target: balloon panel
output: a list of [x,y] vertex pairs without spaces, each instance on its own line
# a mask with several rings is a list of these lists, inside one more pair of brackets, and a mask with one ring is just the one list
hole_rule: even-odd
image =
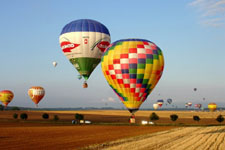
[[99,64],[100,60],[101,59],[91,58],[72,58],[74,59],[70,59],[70,61],[81,75],[86,79],[84,80],[87,80],[92,72],[96,67]]
[[157,100],[157,102],[164,103],[164,100]]
[[107,48],[102,58],[101,64],[103,73],[107,81],[110,86],[119,97],[125,106],[130,110],[137,110],[154,88],[161,77],[164,65],[163,55],[161,50],[153,43],[147,40],[135,39],[127,39],[125,40],[120,40],[113,43]]
[[102,24],[94,20],[88,19],[78,19],[80,20],[76,20],[69,23],[64,27],[61,33],[62,34],[70,32],[97,32],[104,33],[110,35],[110,34],[107,28]]

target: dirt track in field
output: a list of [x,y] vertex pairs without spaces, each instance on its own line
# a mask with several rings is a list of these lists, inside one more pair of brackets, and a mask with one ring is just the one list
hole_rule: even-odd
[[178,128],[166,131],[164,131],[147,135],[137,138],[131,138],[123,141],[119,141],[111,142],[112,147],[108,143],[109,147],[107,148],[103,148],[101,149],[108,150],[129,150],[127,149],[136,150],[224,150],[225,148],[225,126],[216,126],[212,127],[186,127]]

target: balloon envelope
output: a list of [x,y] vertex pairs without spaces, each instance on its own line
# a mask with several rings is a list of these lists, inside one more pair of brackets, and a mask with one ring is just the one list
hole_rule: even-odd
[[154,106],[153,107],[155,110],[158,109],[159,105],[156,103],[152,105]]
[[53,61],[55,62],[52,63],[55,68],[57,66],[57,62]]
[[64,54],[72,64],[77,70],[84,78],[86,80],[88,79],[92,72],[95,68],[100,62],[101,61],[101,57],[106,48],[110,43],[110,34],[107,28],[102,24],[101,23],[94,20],[86,19],[79,19],[81,20],[76,20],[71,22],[64,27],[59,38],[60,45]]
[[14,96],[13,92],[12,92],[9,90],[4,90],[0,92],[0,101],[3,103],[6,108],[7,106],[12,100]]
[[217,104],[215,103],[209,103],[208,105],[208,109],[212,112],[216,110],[217,108]]
[[170,105],[172,103],[172,99],[168,98],[170,99],[167,99],[167,101]]
[[160,99],[161,100],[157,100],[157,103],[161,108],[164,102],[164,100]]
[[189,102],[186,104],[190,107],[193,105],[191,104],[193,103]]
[[28,94],[31,99],[36,105],[41,101],[45,94],[45,91],[43,87],[38,86],[34,86],[32,87],[28,90]]
[[195,107],[199,109],[202,107],[202,104],[195,104]]
[[132,113],[138,110],[142,103],[145,101],[147,97],[152,91],[158,82],[162,74],[164,66],[164,61],[162,52],[159,47],[158,47],[153,43],[147,40],[139,39],[122,39],[124,40],[119,40],[113,43],[107,47],[106,51],[103,56],[101,63],[102,71],[107,81],[110,86],[118,96],[127,109]]

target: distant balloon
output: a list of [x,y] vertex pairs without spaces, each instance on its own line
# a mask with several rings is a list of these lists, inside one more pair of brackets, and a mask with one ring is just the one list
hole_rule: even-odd
[[155,110],[158,109],[159,105],[156,103],[152,105],[154,106],[153,107]]
[[197,91],[197,88],[194,88],[194,91]]
[[57,62],[53,61],[55,62],[52,63],[55,68],[57,66]]
[[205,100],[205,98],[202,99]]
[[172,99],[170,97],[168,100],[167,98],[167,103],[171,104],[172,103]]
[[217,104],[215,103],[209,103],[208,105],[208,109],[212,112],[214,112],[217,108]]
[[12,100],[14,96],[13,92],[12,92],[9,90],[4,90],[0,92],[0,101],[3,103],[6,108],[7,106]]
[[189,102],[185,104],[186,109],[187,108],[192,106],[192,104],[193,103]]
[[157,105],[158,103],[159,107],[163,107],[162,106],[164,102],[164,100],[160,99],[161,100],[157,100]]
[[199,109],[202,107],[202,104],[195,104],[195,107]]
[[[101,61],[101,57],[103,54],[107,46],[110,45],[110,34],[107,28],[102,24],[101,23],[94,20],[86,19],[79,19],[81,20],[76,20],[71,22],[64,26],[64,27],[59,38],[60,45],[64,54],[77,71],[82,75],[85,80],[86,81],[87,81],[89,77],[93,71],[100,62]],[[86,86],[87,84],[85,81]]]
[[37,106],[39,105],[37,104],[41,101],[45,94],[45,91],[43,87],[38,86],[34,86],[32,87],[28,90],[28,94],[31,99],[36,105]]
[[102,59],[101,63],[102,71],[108,83],[113,90],[118,96],[123,103],[129,111],[133,114],[137,111],[142,104],[147,98],[157,84],[160,79],[161,78],[164,66],[164,60],[162,52],[160,48],[156,46],[153,42],[147,40],[141,39],[122,39],[124,40],[119,40],[113,43],[107,47]]
[[190,108],[192,105],[192,104],[193,103],[189,102],[187,103]]

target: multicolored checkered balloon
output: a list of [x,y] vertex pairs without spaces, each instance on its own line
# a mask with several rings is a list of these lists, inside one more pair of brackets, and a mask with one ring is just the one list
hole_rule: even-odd
[[161,77],[163,71],[164,65],[164,60],[162,52],[159,47],[158,47],[153,43],[147,40],[141,39],[124,39],[115,42],[108,46],[102,58],[101,63],[102,70],[105,77],[107,81],[110,86],[119,97],[122,102],[127,108],[131,113],[136,112],[144,101],[145,101],[147,97],[152,91],[158,82]]

